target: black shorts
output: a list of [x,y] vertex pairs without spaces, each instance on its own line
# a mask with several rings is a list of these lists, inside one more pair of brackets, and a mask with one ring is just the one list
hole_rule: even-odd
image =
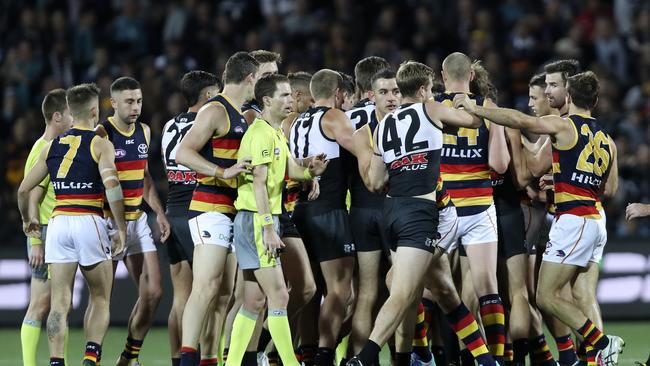
[[171,226],[171,234],[166,244],[167,252],[169,256],[170,264],[176,264],[182,261],[188,261],[191,265],[193,257],[194,244],[190,233],[187,215],[181,216],[167,216]]
[[497,212],[498,242],[498,253],[499,257],[507,259],[520,254],[527,254],[527,252],[524,217],[520,208],[516,210],[509,210],[505,212]]
[[351,230],[347,211],[342,208],[332,208],[319,204],[298,202],[292,216],[293,221],[304,243],[310,259],[318,262],[322,262],[346,257],[355,255],[355,247]]
[[279,217],[280,227],[280,233],[282,238],[288,237],[289,238],[300,238],[300,235],[293,221],[292,217],[292,213],[287,212],[283,212]]
[[356,207],[352,206],[350,211],[349,218],[351,227],[354,228],[353,232],[355,247],[358,252],[369,252],[383,249],[381,236],[380,235],[380,229],[382,225],[382,207]]
[[382,238],[384,241],[384,245],[393,250],[401,246],[418,248],[428,252],[433,253],[439,238],[438,227],[438,210],[436,202],[420,198],[404,197],[386,198],[383,207],[383,228]]

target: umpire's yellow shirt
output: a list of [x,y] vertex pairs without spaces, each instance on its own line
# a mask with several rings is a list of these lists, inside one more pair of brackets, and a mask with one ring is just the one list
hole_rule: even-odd
[[[268,172],[266,185],[268,196],[270,213],[274,215],[282,214],[282,190],[287,170],[287,160],[289,156],[289,152],[287,144],[281,129],[275,129],[266,121],[257,117],[247,130],[241,141],[238,153],[238,160],[251,157],[253,166],[268,165]],[[253,172],[239,175],[238,180],[238,196],[235,203],[236,210],[258,211],[253,186]]]
[[[53,187],[50,181],[49,173],[39,185],[46,190],[46,193],[41,200],[39,207],[39,220],[41,225],[47,225],[52,215],[55,204],[55,196]],[[35,165],[42,151],[47,145],[50,142],[41,137],[33,145],[26,162],[24,171],[25,177]],[[41,239],[30,238],[31,245],[42,244]]]

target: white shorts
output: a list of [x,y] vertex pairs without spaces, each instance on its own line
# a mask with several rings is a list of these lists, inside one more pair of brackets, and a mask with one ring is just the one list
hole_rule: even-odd
[[439,219],[438,230],[440,237],[437,246],[446,252],[450,253],[457,248],[458,236],[459,220],[455,206],[449,206],[439,211]]
[[105,219],[95,215],[81,215],[77,216],[67,215],[59,215],[54,217],[49,221],[46,239],[45,258],[45,263],[77,263],[82,266],[90,266],[111,259],[111,243],[108,236],[108,227]]
[[[112,259],[118,262],[128,256],[149,252],[157,251],[153,238],[152,232],[147,221],[147,214],[142,212],[142,215],[136,220],[126,222],[127,226],[125,249],[121,254]],[[116,227],[113,218],[109,218],[109,233],[111,236],[117,233]]]
[[494,243],[498,243],[498,234],[496,212],[494,204],[492,204],[487,210],[470,216],[458,216],[459,223],[458,236],[460,243],[464,246],[481,244]]
[[233,220],[224,214],[217,212],[207,212],[188,220],[189,226],[192,239],[195,246],[201,244],[218,245],[232,250],[233,234]]
[[597,220],[585,218],[569,214],[563,214],[553,222],[549,235],[549,240],[543,258],[544,261],[586,267],[589,261],[597,263],[601,260],[604,247],[607,241],[607,233],[605,225],[606,220],[604,217]]

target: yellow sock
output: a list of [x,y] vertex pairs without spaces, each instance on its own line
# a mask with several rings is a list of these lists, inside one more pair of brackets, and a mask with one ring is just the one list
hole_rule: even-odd
[[227,364],[240,365],[255,328],[255,325],[258,315],[241,308],[237,314],[233,324]]
[[36,356],[41,330],[41,322],[39,321],[26,320],[22,323],[21,330],[21,341],[23,361],[23,366],[36,366]]
[[283,364],[287,366],[299,366],[299,364],[294,353],[291,334],[286,309],[268,309],[268,327],[274,344]]
[[[64,361],[66,365],[71,365],[71,363],[68,363],[68,347],[69,333],[69,329],[66,329],[66,331],[64,339]],[[97,366],[99,366],[99,362],[98,361]]]
[[346,335],[341,341],[338,345],[335,352],[336,353],[335,360],[337,365],[340,364],[341,360],[346,357],[349,341],[349,335]]

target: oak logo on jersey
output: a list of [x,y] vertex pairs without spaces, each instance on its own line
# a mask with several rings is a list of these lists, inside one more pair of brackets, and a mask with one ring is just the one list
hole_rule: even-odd
[[168,181],[172,182],[185,183],[195,183],[197,179],[197,173],[193,171],[175,171],[171,170],[167,172]]
[[396,160],[391,163],[390,168],[394,170],[395,169],[399,169],[402,171],[412,171],[426,169],[428,165],[427,153],[417,153]]

